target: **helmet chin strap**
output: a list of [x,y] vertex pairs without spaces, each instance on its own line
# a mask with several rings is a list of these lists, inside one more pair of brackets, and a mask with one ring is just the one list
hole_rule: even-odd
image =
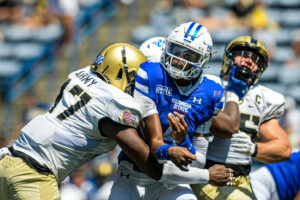
[[125,46],[123,46],[122,51],[122,59],[124,66],[125,73],[128,85],[125,89],[125,92],[131,95],[132,97],[133,93],[132,84],[133,84],[131,80],[130,79],[128,70],[128,66],[126,56],[126,51]]

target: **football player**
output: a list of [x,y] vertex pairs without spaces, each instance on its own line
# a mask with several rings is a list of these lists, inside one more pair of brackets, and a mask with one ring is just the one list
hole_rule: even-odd
[[257,199],[262,200],[288,200],[293,199],[295,200],[300,198],[300,154],[300,150],[294,150],[291,155],[288,161],[270,164],[267,164],[260,168],[250,173],[250,179],[252,187]]
[[235,70],[234,77],[243,80],[250,86],[249,90],[240,102],[239,105],[241,123],[239,131],[233,135],[220,131],[213,131],[214,137],[208,148],[207,159],[205,168],[208,168],[214,164],[222,164],[233,169],[236,180],[231,182],[231,186],[215,186],[208,184],[192,185],[193,190],[199,199],[256,199],[249,181],[249,175],[251,168],[252,158],[265,163],[273,163],[288,160],[291,153],[291,146],[287,136],[283,129],[279,126],[278,119],[283,113],[285,101],[284,96],[257,83],[260,77],[267,67],[268,63],[268,57],[267,52],[264,46],[261,42],[250,36],[241,36],[231,41],[225,48],[221,71],[223,86],[226,87],[227,81],[234,68]]
[[163,37],[153,37],[143,42],[139,48],[142,53],[146,56],[147,60],[155,62],[160,62],[161,57],[165,47],[166,39]]
[[[176,158],[171,155],[173,146],[184,146],[196,155],[197,167],[190,167],[189,171],[197,169],[201,173],[194,173],[194,177],[202,175],[203,178],[202,183],[223,184],[226,182],[219,182],[217,183],[212,181],[213,173],[219,165],[214,166],[207,170],[200,169],[204,164],[208,141],[208,128],[212,121],[212,117],[217,114],[223,106],[223,95],[224,91],[221,85],[212,80],[208,79],[202,75],[202,71],[205,65],[209,60],[212,54],[212,42],[211,37],[205,27],[194,22],[188,22],[180,25],[174,29],[166,39],[166,46],[160,62],[149,61],[142,64],[138,72],[136,80],[134,96],[141,105],[143,112],[143,118],[141,122],[142,134],[150,146],[152,155],[162,161],[171,160],[176,164]],[[144,199],[196,199],[196,198],[188,185],[170,185],[150,179],[121,151],[119,158],[120,165],[118,171],[118,176],[111,190],[111,194],[109,199]],[[230,119],[219,123],[228,123],[228,125],[224,125],[223,129],[232,133],[238,130],[239,126],[238,97],[236,87],[241,87],[247,90],[247,83],[230,76],[230,84],[226,106],[232,113],[228,114]],[[174,180],[173,184],[180,183],[179,174],[173,176],[169,176],[169,180]],[[161,51],[156,51],[159,56]],[[179,167],[184,170],[184,165]],[[196,145],[194,146],[191,141]]]
[[[19,137],[11,147],[0,150],[0,199],[14,199],[19,200],[30,199],[60,199],[58,184],[74,171],[95,157],[110,151],[118,144],[123,150],[147,175],[156,180],[165,180],[172,171],[172,167],[176,170],[180,171],[176,166],[163,167],[151,156],[148,145],[138,136],[136,129],[139,124],[142,113],[139,105],[132,96],[134,81],[139,65],[147,59],[137,48],[125,43],[117,43],[108,46],[100,51],[95,61],[92,65],[70,73],[67,80],[62,86],[60,92],[51,108],[47,113],[37,116],[24,126]],[[186,148],[178,147],[173,149],[177,156],[190,160],[196,159]],[[221,174],[225,180],[229,178],[229,171],[224,169]]]

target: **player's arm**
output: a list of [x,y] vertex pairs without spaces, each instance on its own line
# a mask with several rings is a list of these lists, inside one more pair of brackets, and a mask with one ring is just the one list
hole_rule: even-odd
[[215,136],[222,138],[230,138],[233,134],[237,133],[240,127],[240,118],[239,107],[236,101],[226,101],[225,107],[223,111],[220,111],[218,115],[214,116],[212,120],[212,124],[210,128],[210,132]]
[[149,143],[151,150],[152,155],[156,158],[157,158],[156,152],[161,145],[165,145],[164,141],[163,140],[162,130],[160,121],[159,116],[156,112],[155,114],[150,115],[142,119],[140,124],[144,135],[147,140]]
[[[204,137],[194,136],[192,143],[189,139],[188,132],[188,126],[184,118],[184,116],[176,112],[173,114],[169,113],[168,117],[168,121],[170,126],[172,130],[172,136],[175,141],[178,145],[184,145],[191,152],[196,155],[196,159],[191,165],[188,172],[180,171],[177,169],[173,169],[169,168],[168,162],[164,167],[164,174],[165,176],[161,179],[165,178],[167,179],[162,181],[165,182],[175,184],[179,184],[179,180],[187,184],[198,184],[195,182],[202,183],[209,183],[215,185],[225,185],[228,180],[234,180],[233,174],[232,170],[222,165],[214,165],[208,169],[202,169],[205,163],[206,157],[206,153],[208,145],[208,140]],[[166,171],[170,173],[168,176]]]
[[113,138],[126,154],[136,163],[138,167],[142,170],[150,177],[156,180],[160,179],[162,175],[162,165],[159,164],[156,159],[154,159],[150,152],[148,145],[139,137],[135,128],[125,126],[117,123],[108,118],[99,121],[99,127],[100,133],[106,136]]
[[[203,133],[208,135],[209,131],[209,128],[211,124],[211,119],[206,122],[197,128],[196,131],[192,137],[188,136],[188,126],[184,118],[184,116],[176,112],[173,114],[169,113],[168,117],[168,121],[170,126],[172,130],[172,136],[177,145],[183,146],[196,156],[196,160],[194,161],[193,162],[191,166],[195,167],[200,168],[200,169],[204,167],[206,161],[206,157],[208,146],[208,138],[204,137]],[[198,129],[202,131],[201,134],[197,132]]]
[[267,163],[274,163],[288,160],[291,154],[291,145],[289,141],[288,137],[285,131],[281,128],[279,124],[278,119],[271,119],[267,121],[260,125],[260,142],[256,143],[258,148],[257,150],[257,154],[254,158],[262,162]]
[[[194,160],[195,160],[195,156],[188,151],[187,149],[180,147],[173,146],[169,146],[164,143],[160,120],[158,114],[156,113],[157,114],[153,114],[146,117],[141,120],[141,125],[143,132],[144,135],[149,143],[151,150],[153,156],[158,159],[163,159],[161,155],[159,155],[159,152],[164,151],[166,151],[166,154],[167,158],[164,158],[166,159],[170,159],[174,164],[182,170],[187,170],[182,166],[185,166],[189,164]],[[166,149],[162,149],[166,147],[168,148]]]
[[252,141],[250,136],[244,132],[240,132],[234,135],[231,140],[231,148],[238,152],[246,155],[251,156],[255,159],[265,163],[274,163],[288,160],[291,154],[291,146],[288,138],[286,133],[280,126],[277,119],[273,118],[265,122],[260,125],[260,141],[256,143]]
[[138,136],[136,129],[119,124],[114,122],[108,118],[99,121],[99,129],[102,134],[109,137],[113,138],[122,149],[138,166],[142,170],[150,177],[156,180],[158,180],[164,183],[174,184],[187,183],[185,184],[201,183],[205,183],[210,182],[214,184],[225,184],[229,180],[233,179],[233,175],[231,171],[223,166],[214,166],[208,170],[204,169],[191,168],[191,170],[187,172],[182,171],[175,166],[169,163],[164,164],[166,165],[159,164],[157,160],[151,155],[149,148],[145,142]]
[[182,170],[186,170],[182,165],[187,165],[193,161],[196,157],[184,148],[177,147],[165,144],[163,139],[163,135],[162,131],[161,124],[156,106],[154,101],[150,98],[137,90],[136,89],[134,93],[134,97],[142,108],[143,112],[143,118],[141,121],[141,127],[144,135],[147,140],[150,146],[152,155],[158,159],[165,159],[163,160],[169,159],[177,166]]
[[235,67],[233,67],[229,75],[228,82],[228,84],[226,88],[225,99],[225,106],[224,110],[220,112],[217,116],[213,117],[212,126],[211,124],[210,132],[214,135],[218,137],[224,138],[228,138],[232,136],[233,134],[237,133],[240,127],[240,116],[238,104],[240,99],[242,99],[248,90],[248,85],[243,81],[234,77],[235,69]]

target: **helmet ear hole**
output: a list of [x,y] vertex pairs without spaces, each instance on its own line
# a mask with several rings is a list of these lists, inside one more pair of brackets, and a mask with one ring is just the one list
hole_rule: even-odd
[[123,69],[121,67],[120,69],[117,76],[116,80],[121,80],[123,75]]

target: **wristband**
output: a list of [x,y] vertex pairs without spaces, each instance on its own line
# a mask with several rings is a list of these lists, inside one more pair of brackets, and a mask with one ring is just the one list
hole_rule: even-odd
[[168,160],[168,151],[169,147],[173,146],[171,145],[162,145],[157,149],[156,153],[157,157],[162,160]]
[[225,98],[226,103],[230,101],[232,101],[238,104],[239,102],[239,98],[237,94],[231,91],[226,91]]
[[187,139],[182,143],[177,146],[184,147],[190,151],[191,153],[195,155],[196,151],[190,140],[189,136],[187,136]]
[[255,142],[255,149],[252,155],[250,156],[255,157],[257,155],[258,151],[258,146]]

